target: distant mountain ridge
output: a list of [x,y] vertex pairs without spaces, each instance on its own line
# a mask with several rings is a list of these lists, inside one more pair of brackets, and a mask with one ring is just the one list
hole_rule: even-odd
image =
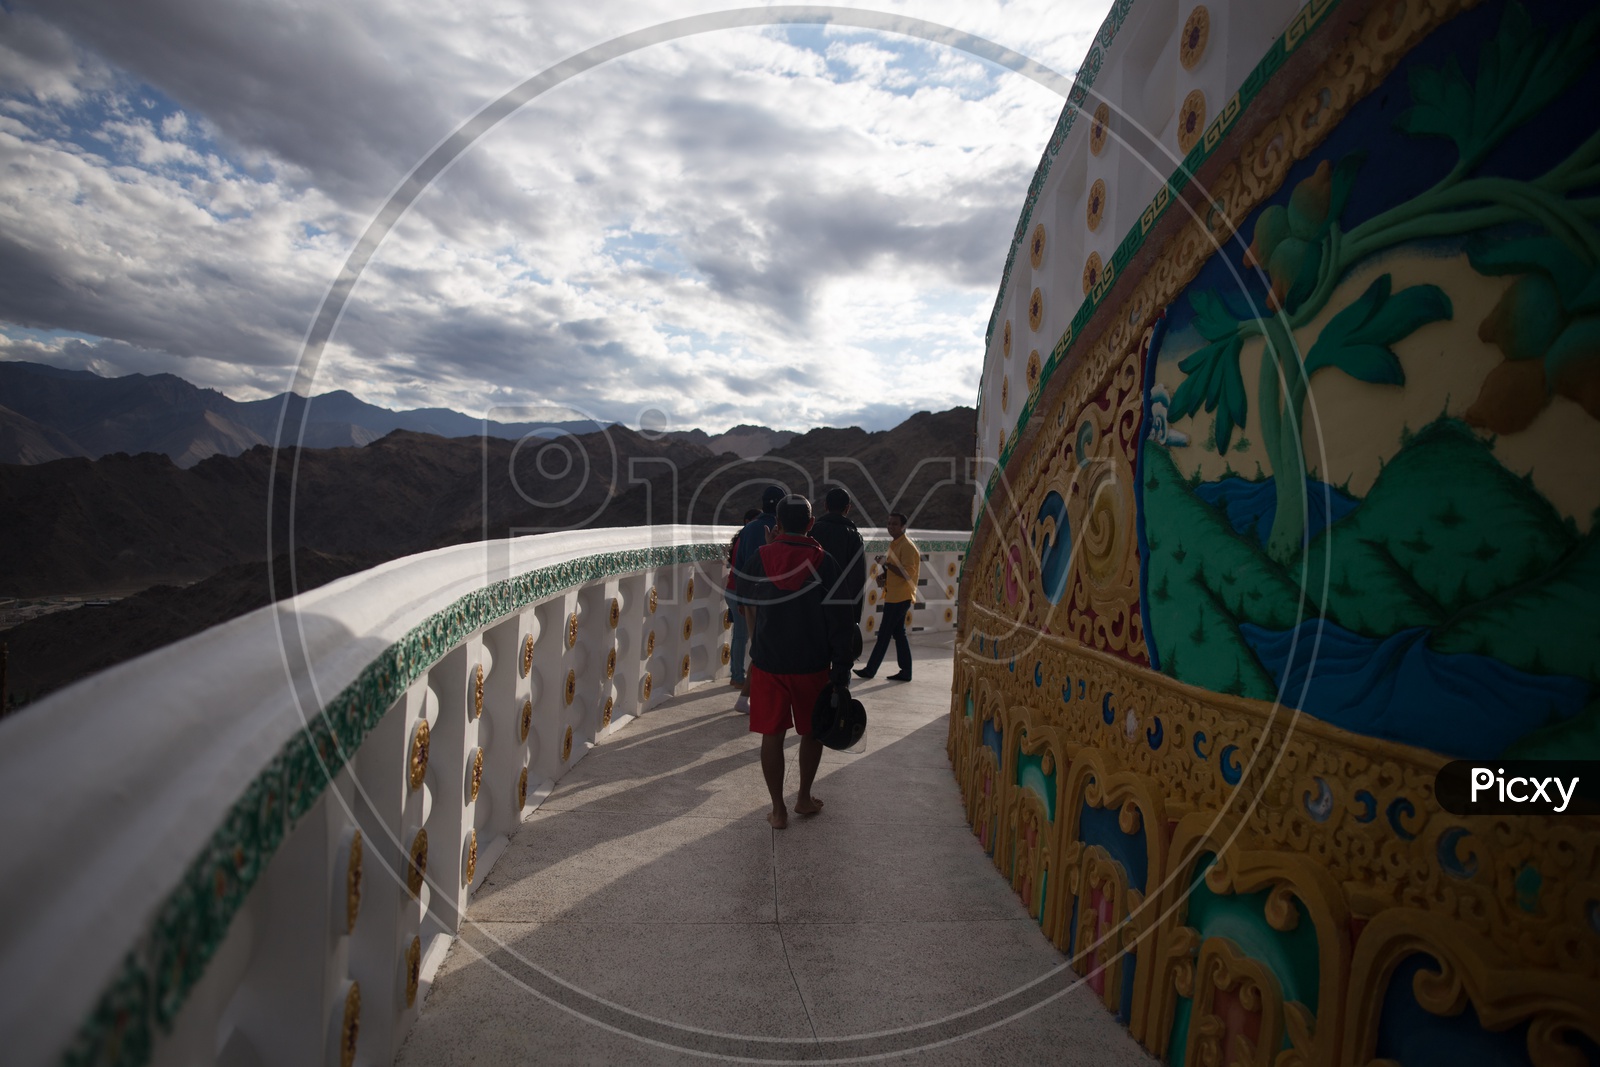
[[[447,438],[488,436],[516,441],[528,435],[586,434],[607,427],[598,421],[506,422],[485,420],[441,407],[396,411],[371,404],[342,389],[306,399],[290,392],[258,401],[236,401],[215,390],[200,388],[173,374],[105,376],[16,360],[0,363],[0,463],[33,464],[74,457],[96,458],[117,453],[161,453],[185,470],[213,455],[234,456],[277,439],[280,420],[292,442],[311,448],[365,446],[399,429]],[[740,425],[719,436],[695,430],[662,435],[704,447],[713,453],[731,452],[747,459],[785,445],[794,433]]]

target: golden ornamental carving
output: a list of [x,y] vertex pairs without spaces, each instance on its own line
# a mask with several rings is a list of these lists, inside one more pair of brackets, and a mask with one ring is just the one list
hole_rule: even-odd
[[1098,252],[1090,252],[1085,262],[1082,275],[1082,288],[1085,295],[1089,294],[1099,283],[1103,274],[1103,263]]
[[406,951],[404,967],[405,979],[405,1001],[408,1008],[414,1006],[420,985],[421,951],[420,936],[414,936]]
[[520,675],[524,678],[528,677],[532,667],[535,643],[533,634],[525,635],[523,642],[520,669]]
[[481,787],[483,773],[484,751],[480,746],[475,751],[470,764],[468,779],[468,803],[472,803],[477,800]]
[[687,640],[691,639],[693,632],[693,621],[692,616],[686,615],[683,622],[682,633],[683,639]]
[[608,695],[602,709],[601,722],[602,729],[610,725],[614,708],[614,697]]
[[610,629],[617,629],[620,619],[620,599],[614,596],[610,601],[608,617],[608,621]]
[[[1271,970],[1258,961],[1243,954],[1234,943],[1220,936],[1206,939],[1200,946],[1195,975],[1196,989],[1188,1037],[1187,1062],[1252,1067],[1272,1067],[1282,1046],[1284,1031],[1283,999],[1280,984]],[[1237,1007],[1225,1014],[1217,1001],[1221,993]],[[1253,1034],[1247,1033],[1237,1016],[1254,1021]]]
[[953,561],[947,563],[946,571],[947,577],[954,578],[957,576],[958,572],[957,564]]
[[408,780],[412,790],[422,788],[428,764],[430,745],[430,730],[426,720],[419,719],[413,731],[408,760]]
[[689,677],[691,668],[691,657],[686,653],[681,659],[680,672],[680,677],[686,679]]
[[568,649],[573,648],[577,643],[579,628],[579,616],[577,611],[574,611],[569,614],[566,625],[566,644]]
[[1042,223],[1038,223],[1034,227],[1030,244],[1030,263],[1036,271],[1042,267],[1046,243],[1046,231]]
[[945,591],[946,595],[946,599],[955,599],[956,593],[956,587],[953,585],[947,585]]
[[471,712],[471,717],[475,719],[481,715],[483,710],[485,673],[483,665],[480,663],[475,666]]
[[720,646],[720,660],[723,665],[728,665],[731,661],[731,647],[725,643]]
[[725,609],[722,615],[722,626],[725,631],[731,630],[733,619],[731,609]]
[[575,699],[577,679],[574,669],[569,669],[564,688],[564,696],[565,704],[569,706],[573,703]]
[[1108,104],[1102,102],[1095,108],[1089,134],[1089,145],[1092,155],[1099,156],[1103,151],[1107,142],[1110,120],[1110,110]]
[[463,871],[463,886],[470,886],[475,876],[477,857],[477,838],[476,829],[472,827],[469,831],[464,860]]
[[616,667],[617,651],[615,646],[608,651],[605,668],[605,678],[609,680],[614,676]]
[[360,1028],[361,996],[359,982],[352,980],[344,1002],[341,1024],[339,1048],[341,1067],[352,1067],[355,1062]]
[[533,703],[531,698],[526,698],[521,708],[519,724],[519,742],[527,742],[531,729],[531,724],[533,713]]
[[1040,382],[1041,364],[1041,356],[1036,348],[1030,352],[1026,370],[1026,378],[1030,394],[1036,390]]
[[528,769],[525,765],[521,770],[515,792],[517,809],[519,812],[526,807],[528,783]]
[[652,672],[646,671],[642,680],[642,699],[647,702],[650,698],[652,689]]
[[656,639],[655,631],[651,630],[647,635],[646,644],[646,658],[654,655]]
[[944,617],[944,622],[948,624],[954,620],[954,611],[950,608],[946,608],[943,613]]
[[347,855],[346,870],[346,934],[353,933],[360,909],[362,897],[363,863],[363,848],[361,831],[358,829],[353,832]]
[[865,632],[869,634],[874,633],[876,616],[869,616],[865,624]]
[[648,593],[647,602],[648,611],[652,614],[656,612],[658,605],[658,593],[656,588],[652,586]]
[[568,761],[570,757],[572,749],[572,729],[569,725],[565,731],[562,744],[561,753],[561,761],[564,763]]
[[1086,221],[1088,229],[1092,232],[1097,231],[1103,219],[1107,202],[1107,189],[1103,179],[1097,178],[1092,184],[1089,191],[1086,204]]
[[1041,289],[1036,287],[1032,292],[1029,299],[1028,312],[1030,329],[1036,333],[1041,327],[1043,312],[1043,295]]
[[1185,154],[1189,153],[1199,142],[1205,131],[1207,112],[1207,105],[1205,95],[1200,89],[1194,89],[1186,96],[1179,110],[1177,135],[1180,149]]
[[413,897],[420,897],[424,883],[427,866],[428,843],[426,828],[418,830],[409,851],[409,863],[407,875],[408,889]]
[[1012,327],[1011,320],[1007,319],[1004,324],[1002,349],[1004,358],[1009,358],[1011,353],[1012,343]]
[[685,598],[686,602],[693,600],[695,591],[695,579],[691,574],[686,583]]
[[1189,12],[1179,39],[1179,61],[1183,68],[1190,71],[1194,70],[1204,57],[1208,41],[1210,25],[1209,13],[1205,5],[1198,5]]
[[[1009,401],[1009,380],[1008,376],[1003,376],[1002,381],[1000,400],[1002,413],[1008,411]],[[1001,448],[1003,451],[1005,433],[1003,429],[1000,432]]]

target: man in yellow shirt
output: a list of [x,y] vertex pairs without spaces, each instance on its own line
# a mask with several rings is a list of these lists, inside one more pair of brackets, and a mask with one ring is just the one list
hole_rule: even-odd
[[890,638],[894,640],[899,671],[887,680],[909,682],[912,678],[912,659],[906,631],[906,619],[914,604],[920,568],[920,551],[906,534],[906,515],[891,512],[886,524],[891,540],[887,557],[877,555],[876,560],[882,569],[879,576],[879,583],[884,591],[883,613],[875,644],[865,668],[853,672],[859,677],[869,679],[874,676],[886,653]]

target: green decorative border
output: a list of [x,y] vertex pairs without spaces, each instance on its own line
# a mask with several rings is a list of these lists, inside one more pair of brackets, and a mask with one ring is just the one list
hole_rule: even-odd
[[[1208,126],[1203,136],[1153,197],[1136,227],[1130,229],[1111,257],[1099,282],[1085,299],[1043,366],[1039,382],[1019,411],[1014,428],[1025,426],[1045,392],[1045,387],[1072,344],[1103,303],[1124,268],[1142,248],[1144,241],[1169,207],[1178,201],[1197,171],[1214,156],[1227,132],[1250,106],[1297,45],[1340,4],[1341,0],[1312,0],[1303,7],[1246,78],[1240,88]],[[1019,431],[1011,433],[985,486],[983,504],[973,522],[972,541],[976,542],[990,500],[1023,436]],[[1121,0],[1100,30],[1102,35],[1115,19],[1118,28],[1132,0]],[[1092,78],[1099,70],[1097,50],[1104,50],[1098,34],[1094,45],[1084,67]],[[1031,185],[1018,232],[1018,241],[1039,193]],[[1081,100],[1076,82],[1062,119],[1070,128],[1070,114]],[[1042,175],[1048,168],[1043,160],[1034,182],[1042,189]],[[998,316],[1005,280],[994,313]],[[1053,159],[1053,150],[1047,148],[1046,160]],[[1012,261],[1008,256],[1006,281]]]
[[[964,540],[949,540],[915,541],[920,553],[936,553],[947,552],[966,553],[970,541]],[[887,551],[890,544],[890,539],[876,538],[874,539],[864,539],[864,546],[868,552]]]
[[60,1060],[70,1067],[97,1065],[139,1067],[150,1060],[156,1028],[166,1033],[225,936],[233,917],[284,837],[310,809],[395,701],[451,650],[485,626],[544,599],[593,582],[658,567],[724,560],[725,544],[680,545],[602,553],[530,571],[471,592],[425,620],[378,656],[269,762],[268,766],[248,785],[162,905],[137,946],[129,952]]

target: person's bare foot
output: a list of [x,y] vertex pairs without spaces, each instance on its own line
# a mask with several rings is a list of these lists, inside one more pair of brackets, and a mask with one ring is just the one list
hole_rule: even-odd
[[781,830],[787,827],[787,811],[773,811],[768,814],[767,819],[769,823],[773,828]]
[[824,802],[819,797],[812,795],[811,797],[797,801],[794,810],[796,814],[805,815],[813,815],[821,811]]

